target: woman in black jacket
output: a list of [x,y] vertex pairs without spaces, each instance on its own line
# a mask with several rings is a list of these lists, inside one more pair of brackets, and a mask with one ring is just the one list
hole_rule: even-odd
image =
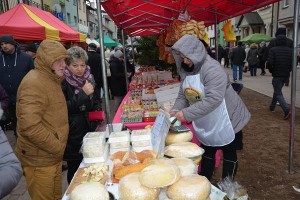
[[65,72],[66,79],[62,82],[62,89],[64,93],[66,100],[68,109],[69,127],[69,134],[67,143],[64,155],[64,160],[66,160],[68,165],[68,172],[67,177],[68,183],[70,183],[83,158],[80,152],[82,141],[84,136],[87,132],[91,131],[88,119],[88,112],[95,110],[100,110],[100,102],[96,100],[100,98],[96,97],[97,93],[94,93],[95,83],[94,79],[90,71],[90,67],[86,65],[88,58],[87,54],[81,47],[75,46],[68,49],[69,56],[66,60],[67,66]]

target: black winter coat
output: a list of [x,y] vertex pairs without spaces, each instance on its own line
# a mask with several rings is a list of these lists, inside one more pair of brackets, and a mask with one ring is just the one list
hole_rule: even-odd
[[93,74],[95,80],[96,86],[99,89],[103,87],[102,66],[101,63],[101,58],[100,54],[94,51],[89,51],[87,52],[88,58],[88,65],[89,65],[91,69],[91,73]]
[[88,119],[88,112],[96,110],[100,110],[101,108],[99,101],[94,100],[99,98],[94,96],[93,96],[91,100],[89,95],[88,97],[82,89],[78,94],[75,94],[75,88],[71,85],[65,80],[62,83],[62,89],[64,93],[66,99],[68,111],[69,129],[69,134],[67,143],[66,148],[64,154],[64,160],[68,161],[73,160],[80,160],[83,158],[80,150],[82,143],[83,138],[86,133],[90,131],[95,131],[90,129],[90,125]]
[[127,92],[126,80],[127,76],[126,74],[125,76],[125,68],[123,62],[116,58],[112,58],[110,61],[111,79],[111,92],[113,96],[125,96]]
[[242,47],[238,46],[238,47],[233,48],[230,55],[231,62],[235,65],[239,65],[239,66],[244,64],[244,61],[246,57],[246,53],[244,49]]
[[280,36],[277,36],[276,46],[270,49],[269,52],[267,60],[270,72],[271,72],[273,77],[289,77],[290,73],[292,69],[293,52],[293,48],[287,46],[287,41],[284,37],[286,36],[279,37],[282,35],[278,35]]
[[28,55],[20,50],[18,46],[16,46],[16,52],[13,54],[5,54],[2,50],[0,53],[0,84],[3,86],[7,93],[10,99],[10,104],[11,102],[14,106],[16,102],[16,96],[18,88],[23,78],[30,70],[34,68],[34,64],[32,58]]

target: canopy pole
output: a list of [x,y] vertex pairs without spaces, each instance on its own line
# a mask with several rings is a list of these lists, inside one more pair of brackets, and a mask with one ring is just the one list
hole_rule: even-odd
[[214,32],[215,36],[215,49],[216,55],[215,53],[215,58],[218,62],[218,53],[219,55],[218,46],[218,30],[217,32],[218,26],[217,27],[218,20],[217,15],[215,15],[216,17],[215,22],[215,26],[214,24],[215,28]]
[[126,54],[125,41],[124,36],[124,32],[122,27],[121,31],[122,35],[122,42],[124,54],[123,57],[124,55],[124,61],[125,71],[124,69],[125,73],[126,87],[127,92],[128,90],[128,83],[129,85],[128,80],[127,69]]
[[104,47],[103,30],[102,17],[101,4],[100,0],[97,0],[97,15],[99,34],[100,52],[101,59],[101,63],[103,82],[104,92],[105,102],[105,106],[106,122],[109,126],[109,133],[113,132],[112,131],[112,127],[110,123],[111,123],[110,108],[109,98],[108,89],[106,72],[105,61]]
[[293,60],[292,65],[293,63],[292,71],[291,90],[291,103],[290,107],[291,111],[290,124],[290,131],[289,150],[289,165],[288,163],[289,168],[288,170],[291,175],[293,172],[293,159],[294,143],[294,139],[295,119],[295,111],[296,91],[296,86],[297,66],[297,48],[298,40],[299,20],[299,0],[295,0],[294,3],[295,3],[294,8],[294,23],[293,42]]
[[130,37],[132,50],[133,66],[135,67],[135,59],[134,52],[135,54],[134,47],[132,41],[132,37]]

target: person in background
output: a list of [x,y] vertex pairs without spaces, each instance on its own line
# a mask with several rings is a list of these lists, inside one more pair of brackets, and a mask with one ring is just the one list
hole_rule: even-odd
[[224,48],[219,44],[218,45],[218,60],[221,65],[222,61],[222,58],[224,58],[225,52]]
[[237,150],[242,149],[242,130],[250,120],[250,114],[242,100],[234,90],[226,73],[219,62],[208,56],[205,48],[198,38],[193,35],[185,35],[172,46],[172,53],[175,59],[177,68],[182,81],[176,101],[170,112],[171,116],[175,116],[178,120],[183,121],[192,122],[195,133],[197,138],[201,143],[205,151],[202,158],[201,165],[201,170],[200,174],[211,180],[214,171],[215,163],[215,154],[218,149],[223,150],[223,178],[228,176],[234,178],[238,167]]
[[87,54],[88,58],[87,63],[90,68],[91,72],[91,73],[94,77],[96,85],[95,88],[95,93],[97,93],[96,96],[99,97],[99,101],[101,101],[100,94],[102,87],[103,89],[103,84],[102,69],[101,58],[100,53],[97,53],[97,48],[96,44],[92,43],[91,42],[88,46],[88,50]]
[[[271,49],[276,46],[277,46],[277,41],[277,37],[280,36],[280,40],[285,40],[285,45],[288,47],[293,49],[293,41],[289,38],[286,37],[287,31],[286,33],[286,28],[282,27],[278,28],[275,34],[275,36],[276,38],[272,39],[269,43],[269,44],[266,49],[265,56],[266,61],[268,59],[268,55],[270,50]],[[286,78],[285,86],[289,86],[289,76],[287,80]]]
[[67,57],[67,52],[63,45],[57,41],[49,40],[43,40],[37,51],[35,62],[35,69],[32,70],[25,76],[20,85],[17,94],[17,99],[16,112],[18,121],[17,128],[17,133],[18,137],[15,150],[16,154],[20,161],[23,169],[27,187],[30,196],[32,200],[49,199],[61,199],[62,195],[62,167],[63,155],[67,142],[69,129],[68,118],[68,111],[64,95],[61,88],[61,84],[64,78],[64,71],[66,66],[65,61]]
[[256,76],[257,70],[257,66],[259,65],[258,52],[258,48],[256,43],[252,43],[250,46],[250,50],[248,52],[247,56],[247,60],[249,68],[250,74],[252,76]]
[[229,68],[229,64],[230,66],[229,61],[229,55],[230,49],[228,45],[226,45],[224,52],[224,67]]
[[28,44],[25,48],[25,53],[26,53],[30,56],[31,56],[33,60],[37,57],[36,56],[37,46],[34,44]]
[[7,111],[9,104],[9,98],[5,90],[0,83],[0,103],[1,113],[2,113],[0,117],[0,127],[1,127],[3,131],[5,127],[9,122],[9,117]]
[[264,41],[260,43],[260,49],[259,47],[258,51],[259,65],[261,69],[261,74],[259,75],[263,75],[262,76],[266,74],[265,69],[265,63],[266,61],[264,56],[267,46],[266,48],[266,44]]
[[274,113],[275,109],[277,101],[278,101],[284,113],[284,118],[285,120],[289,119],[290,115],[290,110],[289,106],[286,102],[282,93],[282,88],[289,78],[290,73],[292,69],[293,52],[293,48],[289,47],[287,44],[288,41],[284,35],[278,35],[276,38],[276,46],[272,47],[269,51],[267,61],[267,65],[269,70],[272,74],[273,78],[272,80],[273,90],[274,88],[273,97],[271,103],[269,107],[270,111]]
[[80,47],[76,47],[74,46],[67,50],[68,52],[68,57],[66,61],[67,66],[64,73],[66,78],[62,84],[62,89],[67,103],[69,124],[69,135],[66,147],[64,154],[64,160],[67,161],[68,168],[67,179],[68,183],[70,183],[81,162],[83,158],[82,154],[80,152],[81,147],[83,138],[86,133],[94,130],[91,129],[87,116],[89,111],[101,110],[101,106],[99,100],[95,94],[94,90],[95,86],[95,82],[93,76],[92,76],[90,67],[85,63],[88,59],[87,53]]
[[[23,174],[21,165],[19,161],[15,155],[10,145],[4,132],[0,126],[0,180],[0,199],[1,199],[7,195],[16,187],[20,180]],[[1,119],[3,112],[3,111],[0,104],[0,119]],[[0,95],[1,104],[3,103],[3,102]],[[0,93],[1,96],[2,93]]]
[[111,92],[114,97],[114,108],[116,112],[121,103],[127,92],[127,88],[125,76],[125,68],[123,60],[124,60],[124,55],[122,51],[121,50],[117,50],[114,54],[110,61],[111,79],[111,88]]
[[18,43],[14,39],[11,35],[2,35],[0,38],[1,49],[0,56],[0,83],[4,88],[8,95],[10,101],[8,110],[9,112],[12,124],[12,128],[15,132],[17,122],[16,117],[16,97],[18,88],[23,78],[30,70],[34,68],[33,59],[26,53],[21,51]]
[[[233,64],[233,78],[234,82],[237,82],[237,78],[239,78],[240,82],[242,80],[243,72],[244,61],[246,58],[246,53],[242,46],[242,42],[239,41],[238,44],[238,46],[232,49],[230,56],[230,58]],[[237,71],[239,71],[239,77],[237,77]]]

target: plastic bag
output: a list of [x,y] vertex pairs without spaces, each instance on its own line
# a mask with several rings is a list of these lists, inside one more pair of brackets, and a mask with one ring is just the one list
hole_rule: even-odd
[[218,182],[218,186],[223,192],[227,193],[226,197],[224,198],[225,200],[227,196],[227,199],[232,200],[246,200],[248,199],[248,195],[246,189],[235,181],[228,177],[227,177],[222,180]]

